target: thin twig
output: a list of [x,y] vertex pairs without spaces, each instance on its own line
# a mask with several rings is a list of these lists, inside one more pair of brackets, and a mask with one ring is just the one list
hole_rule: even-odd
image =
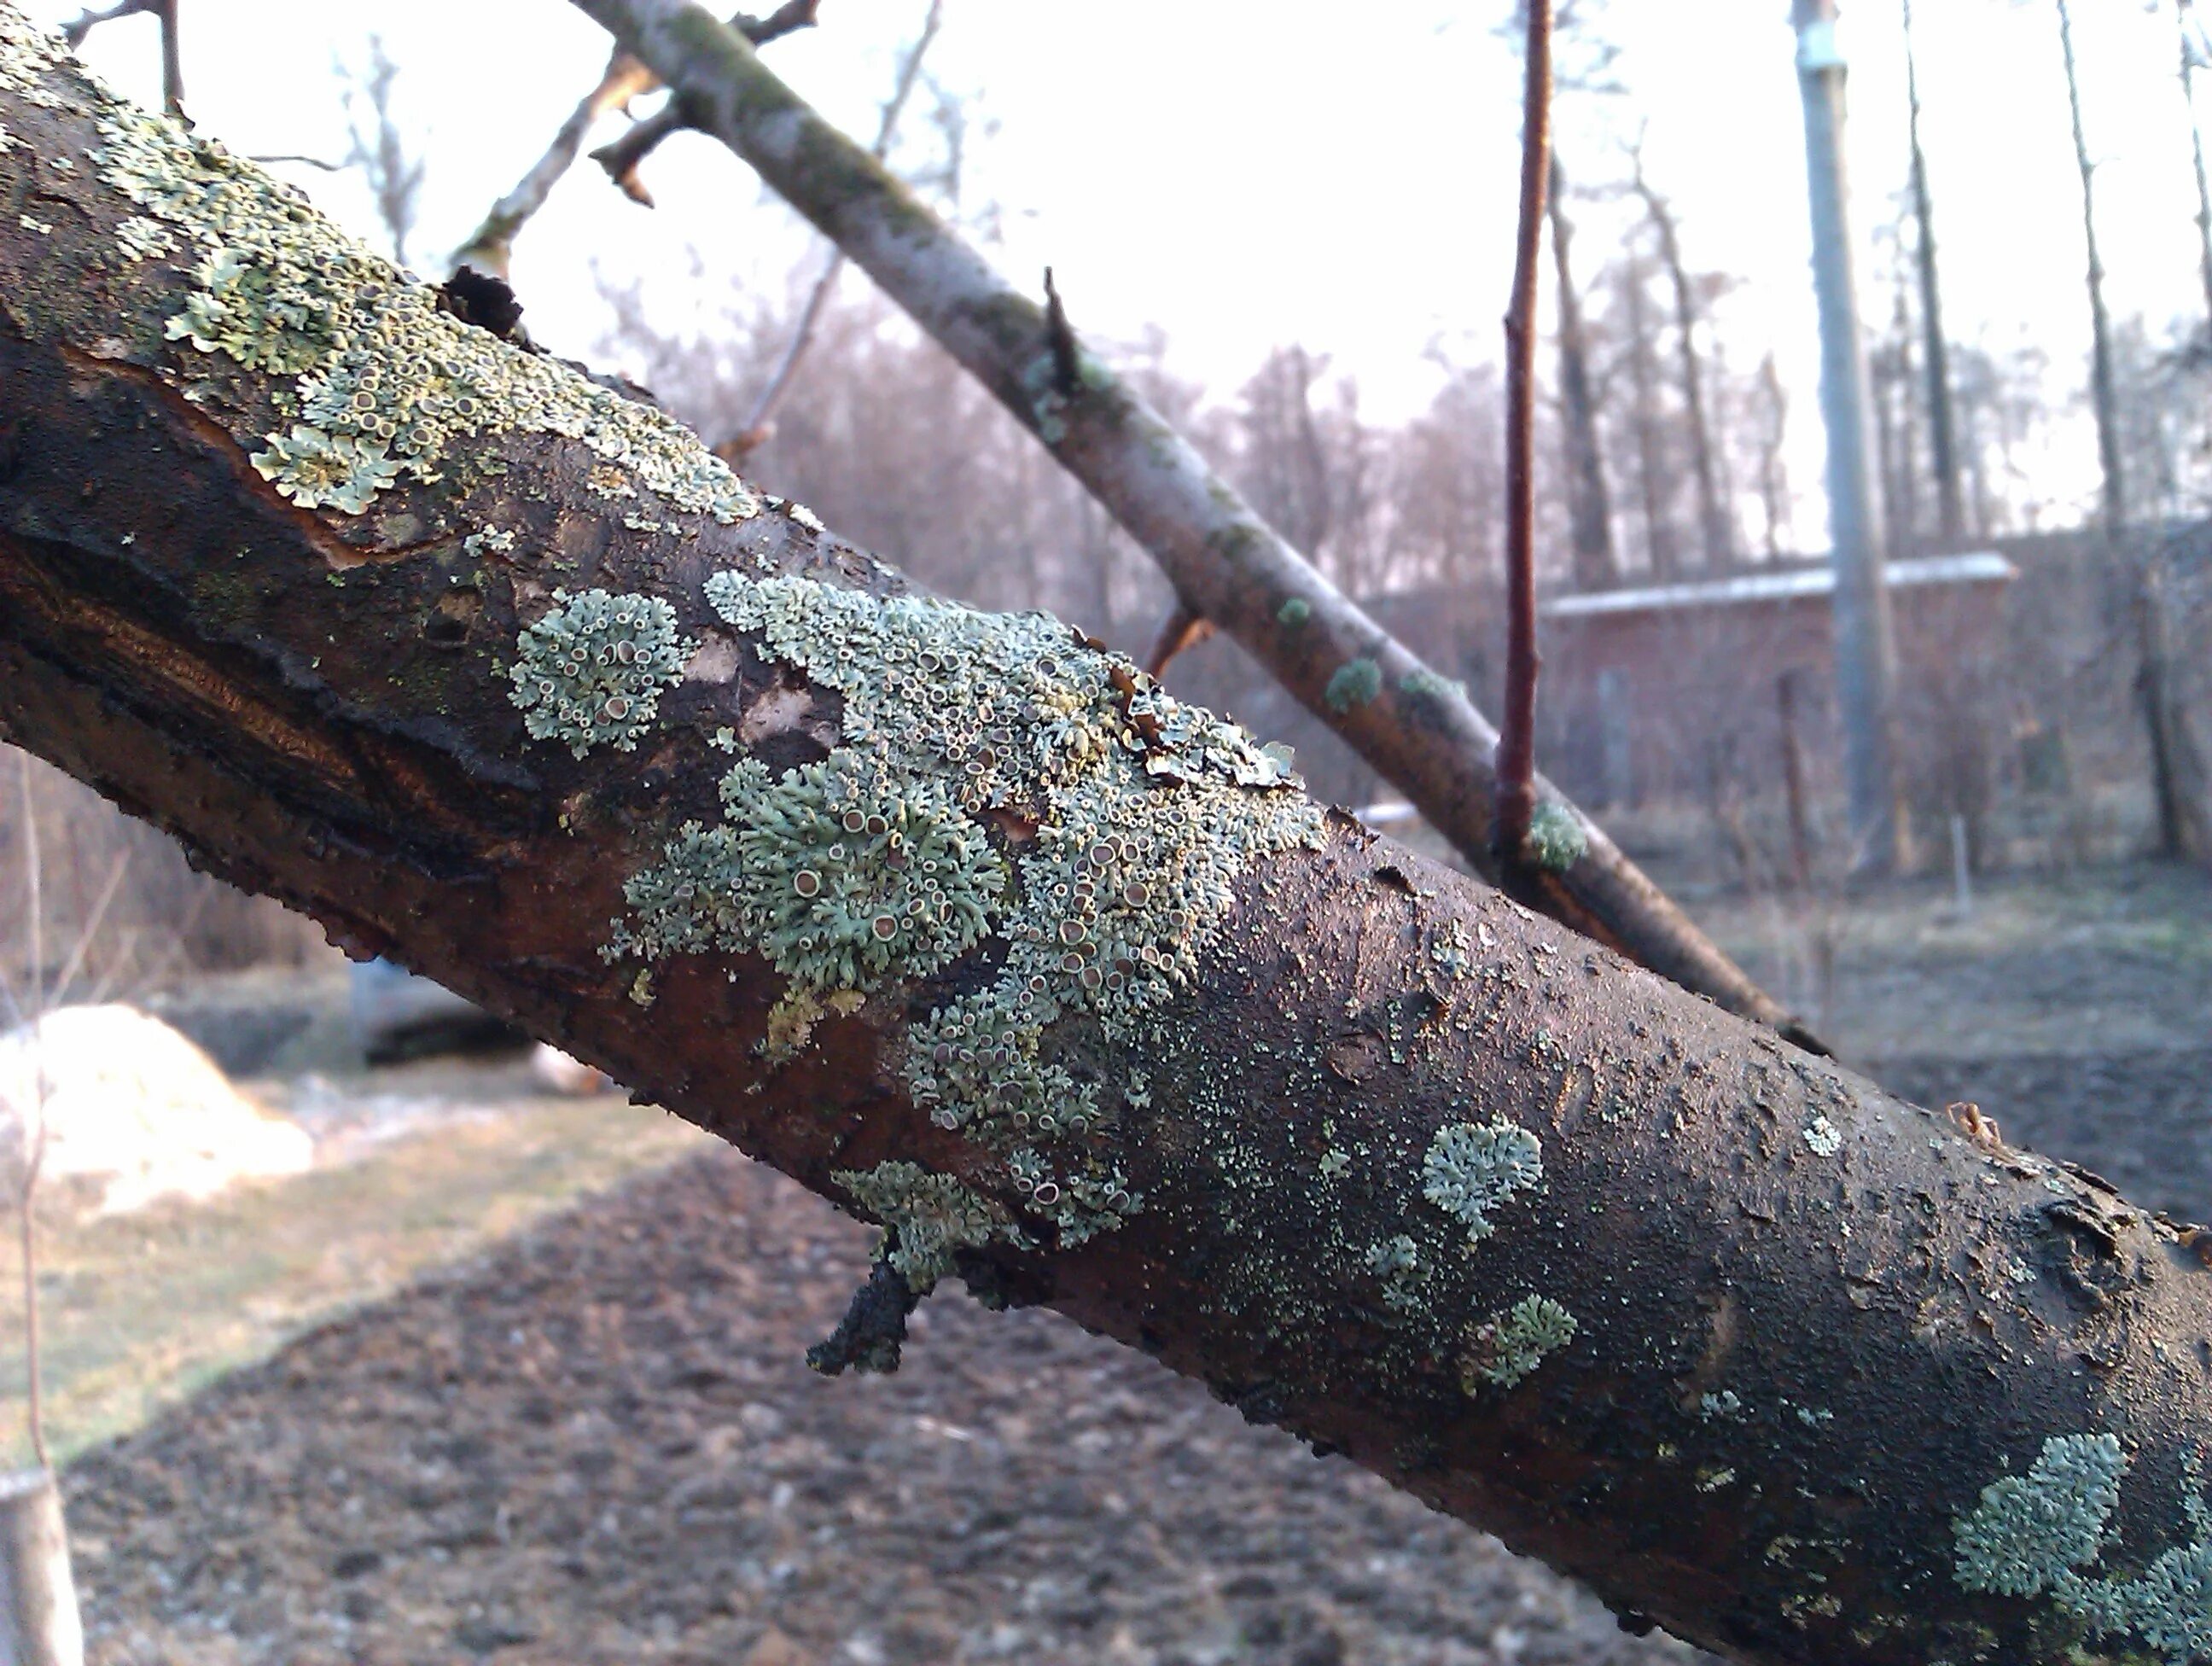
[[1510,870],[1522,861],[1535,803],[1534,745],[1535,696],[1540,661],[1537,648],[1534,562],[1533,398],[1540,252],[1548,168],[1552,0],[1525,0],[1528,10],[1525,55],[1524,124],[1518,233],[1511,301],[1504,325],[1507,351],[1506,477],[1507,516],[1508,643],[1504,706],[1497,756],[1495,848],[1499,861]]
[[[503,277],[508,274],[514,236],[546,201],[554,186],[575,162],[588,131],[599,119],[662,85],[658,77],[637,59],[617,48],[612,54],[599,82],[586,95],[556,132],[544,154],[514,187],[495,204],[477,230],[453,258],[453,266],[470,265]],[[788,0],[765,21],[738,15],[731,24],[757,46],[816,24],[820,0]],[[663,111],[652,120],[656,123],[670,113]],[[633,137],[653,121],[631,131]]]
[[[828,257],[808,295],[783,355],[754,403],[738,435],[714,449],[734,466],[741,465],[744,458],[774,435],[773,415],[792,385],[846,261],[842,251],[830,244]],[[922,58],[941,27],[942,0],[933,0],[921,30],[903,61],[892,93],[882,109],[872,155],[880,161],[887,155],[900,116],[918,79]]]
[[1054,382],[1056,391],[1065,398],[1075,398],[1080,390],[1080,359],[1076,340],[1050,266],[1045,267],[1043,283],[1046,301],[1047,338],[1054,365]]
[[62,33],[71,48],[79,47],[93,29],[99,25],[133,15],[158,11],[165,0],[118,0],[117,3],[104,9],[88,8],[76,19],[62,27]]
[[[617,185],[641,206],[654,207],[653,200],[636,173],[643,160],[667,137],[692,125],[677,101],[672,100],[668,106],[637,125],[622,137],[591,154]],[[759,21],[739,16],[731,25],[757,47],[794,30],[815,25],[819,0],[790,0],[769,18]]]
[[30,1016],[27,1040],[33,1066],[33,1104],[19,1108],[24,1167],[18,1200],[24,1310],[28,1435],[39,1468],[51,1468],[43,1426],[36,1250],[33,1202],[46,1146],[46,1103],[48,1091],[44,1054],[46,986],[45,982],[42,853],[29,754],[18,753],[18,782],[24,825],[23,866],[26,916],[29,941]]
[[1148,674],[1157,679],[1164,677],[1170,662],[1180,654],[1208,639],[1217,632],[1213,623],[1179,601],[1164,623],[1144,666]]
[[79,47],[95,26],[134,15],[152,15],[159,20],[161,47],[163,99],[165,109],[173,117],[183,119],[183,92],[175,0],[120,0],[106,9],[88,8],[63,27],[63,34],[72,48]]

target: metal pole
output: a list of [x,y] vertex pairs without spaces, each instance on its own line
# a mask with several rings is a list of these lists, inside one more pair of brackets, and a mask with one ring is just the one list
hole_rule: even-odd
[[1814,271],[1821,338],[1820,397],[1828,452],[1826,477],[1834,564],[1833,635],[1840,716],[1843,723],[1854,873],[1871,874],[1892,871],[1899,858],[1899,827],[1891,737],[1892,633],[1869,464],[1868,374],[1858,325],[1843,149],[1845,67],[1835,39],[1835,0],[1793,0],[1799,78],[1805,113]]

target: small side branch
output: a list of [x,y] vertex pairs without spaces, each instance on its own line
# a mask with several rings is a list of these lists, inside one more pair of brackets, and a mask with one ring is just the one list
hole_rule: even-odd
[[1163,677],[1174,658],[1210,638],[1216,631],[1215,624],[1179,601],[1164,622],[1146,662],[1145,670],[1156,679]]
[[160,26],[164,107],[170,115],[183,119],[183,89],[175,0],[119,0],[106,8],[88,8],[63,27],[62,33],[72,49],[80,46],[94,27],[129,16],[150,14],[157,18]]
[[[495,204],[470,240],[453,257],[453,266],[469,265],[504,278],[508,274],[514,237],[544,204],[555,185],[575,162],[591,127],[601,118],[662,85],[658,76],[636,58],[617,48],[601,78],[556,131],[545,153],[515,186]],[[767,19],[759,21],[739,14],[731,24],[757,46],[816,23],[820,0],[789,0]],[[667,112],[631,131],[633,136],[661,122]],[[128,0],[135,8],[144,9],[157,3],[157,0]]]
[[[675,100],[665,108],[641,122],[617,141],[592,153],[614,182],[629,198],[645,207],[655,206],[637,173],[643,161],[667,137],[692,125]],[[731,25],[757,47],[799,29],[815,26],[820,0],[790,0],[764,21],[739,16]],[[936,27],[936,9],[933,5],[923,43]],[[914,58],[918,64],[920,47]]]
[[1508,635],[1504,702],[1498,749],[1495,849],[1500,863],[1509,872],[1522,860],[1535,806],[1534,748],[1534,708],[1540,658],[1537,649],[1534,561],[1533,392],[1540,243],[1548,172],[1552,18],[1551,0],[1527,0],[1523,146],[1517,243],[1511,300],[1504,326],[1507,351],[1506,444]]

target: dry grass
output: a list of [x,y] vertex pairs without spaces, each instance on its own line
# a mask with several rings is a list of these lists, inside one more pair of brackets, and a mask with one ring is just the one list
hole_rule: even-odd
[[[457,1261],[588,1193],[697,1150],[711,1140],[671,1116],[610,1095],[580,1100],[512,1099],[371,1148],[355,1161],[278,1182],[242,1184],[209,1205],[164,1204],[131,1216],[76,1221],[59,1196],[42,1197],[39,1221],[46,1426],[57,1462],[142,1423],[155,1412],[338,1312],[384,1296],[428,1268]],[[10,1312],[0,1334],[0,1408],[11,1414],[0,1462],[22,1462],[29,1450],[20,1414],[25,1388],[21,1315]],[[12,1256],[3,1289],[20,1288]]]

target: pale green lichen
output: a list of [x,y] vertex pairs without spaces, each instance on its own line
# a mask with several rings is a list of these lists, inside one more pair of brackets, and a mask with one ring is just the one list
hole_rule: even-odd
[[1288,629],[1296,629],[1301,628],[1310,620],[1312,610],[1308,601],[1301,597],[1293,596],[1284,601],[1276,614],[1277,623]]
[[619,939],[624,952],[647,955],[757,948],[803,990],[868,990],[890,976],[919,976],[940,969],[981,939],[1006,884],[1005,866],[980,828],[933,781],[893,781],[875,762],[842,748],[824,760],[775,775],[757,759],[740,760],[721,781],[727,824],[708,829],[690,823],[665,861],[631,878],[624,891],[634,914]]
[[364,512],[377,492],[393,483],[401,465],[387,455],[381,442],[367,442],[345,435],[331,435],[305,424],[294,424],[289,435],[269,435],[269,449],[252,454],[250,460],[255,471],[275,485],[279,493],[302,508],[329,507],[353,515]]
[[1815,1154],[1825,1158],[1835,1155],[1842,1146],[1842,1136],[1840,1132],[1825,1114],[1816,1114],[1802,1133],[1806,1144]]
[[1447,678],[1426,666],[1418,666],[1401,676],[1399,685],[1401,691],[1409,696],[1439,700],[1455,696],[1467,698],[1466,685],[1457,680]]
[[1384,1302],[1394,1310],[1405,1310],[1419,1306],[1428,1269],[1420,1260],[1417,1242],[1408,1235],[1400,1234],[1370,1244],[1365,1256],[1369,1272],[1382,1281]]
[[1380,666],[1372,659],[1363,657],[1346,661],[1333,674],[1324,690],[1324,702],[1330,710],[1339,714],[1347,714],[1354,707],[1369,703],[1379,696],[1383,684]]
[[[929,825],[960,833],[964,874],[950,934],[874,936],[884,915],[870,890],[845,913],[867,930],[848,967],[818,957],[853,948],[844,927],[769,911],[763,900],[817,887],[808,903],[832,896],[831,875],[807,836],[744,842],[744,828],[788,810],[775,797],[797,780],[769,783],[757,764],[732,771],[744,800],[723,827],[690,825],[633,884],[611,955],[757,949],[791,975],[896,982],[929,976],[989,935],[1004,945],[987,982],[937,1006],[907,1031],[901,1069],[908,1089],[934,1121],[997,1155],[1024,1211],[1051,1219],[1063,1247],[1112,1226],[1140,1203],[1112,1156],[1114,1097],[1095,1061],[1121,1059],[1131,1073],[1151,1016],[1189,978],[1231,909],[1237,877],[1261,855],[1320,841],[1322,823],[1281,755],[1255,745],[1240,729],[1173,700],[1126,660],[1085,647],[1066,627],[1042,615],[991,616],[922,597],[884,598],[790,576],[757,578],[730,570],[708,580],[707,599],[724,620],[842,698],[841,769],[866,777],[878,804],[927,805]],[[1052,1031],[1071,1018],[1095,1026],[1099,1043],[1079,1072],[1055,1053]],[[991,818],[1016,821],[1027,836],[1000,855],[983,844],[981,826]],[[815,958],[799,962],[787,945],[802,924],[813,927]]]
[[117,228],[117,245],[127,258],[135,261],[154,258],[176,252],[179,246],[171,228],[143,216],[133,216],[122,222]]
[[2086,1623],[2092,1634],[2133,1636],[2175,1666],[2212,1661],[2212,1517],[2202,1496],[2202,1468],[2193,1458],[2185,1463],[2183,1514],[2193,1535],[2191,1541],[2161,1551],[2137,1578],[2087,1578],[2111,1541],[2108,1527],[2127,1462],[2117,1437],[2102,1433],[2048,1438],[2026,1476],[2003,1476],[1984,1488],[1976,1509],[1954,1523],[1954,1577],[1965,1590],[2027,1598],[2047,1595],[2060,1608]]
[[674,610],[663,599],[640,594],[616,595],[597,587],[574,597],[556,590],[552,608],[519,634],[510,700],[525,712],[526,730],[533,739],[561,740],[580,759],[597,744],[629,751],[656,721],[660,690],[678,680],[694,645],[680,635]]
[[[578,439],[603,459],[593,478],[653,490],[678,508],[732,521],[757,513],[757,501],[730,470],[675,420],[599,386],[551,358],[521,350],[441,311],[435,293],[344,238],[287,185],[167,120],[100,94],[100,176],[141,210],[118,236],[130,256],[168,252],[161,238],[173,235],[191,253],[196,286],[166,322],[169,339],[292,382],[277,392],[288,433],[262,454],[280,468],[303,429],[324,436],[326,447],[388,460],[392,467],[350,476],[358,486],[337,508],[402,479],[436,482],[457,441],[511,429]],[[21,32],[14,32],[10,49],[21,57]]]
[[21,96],[27,102],[43,108],[61,108],[67,100],[46,82],[49,72],[67,67],[72,62],[66,43],[57,32],[33,24],[12,6],[0,3],[0,86]]
[[1568,806],[1548,799],[1535,806],[1522,846],[1527,859],[1546,871],[1564,873],[1588,852],[1588,836],[1579,817]]
[[890,1232],[885,1258],[916,1295],[929,1293],[939,1278],[953,1270],[955,1252],[1012,1237],[1012,1219],[998,1206],[961,1183],[907,1161],[886,1161],[867,1170],[834,1170],[831,1177],[864,1209],[882,1222]]
[[1474,1243],[1488,1237],[1496,1230],[1488,1214],[1517,1193],[1542,1184],[1541,1146],[1535,1134],[1508,1121],[1499,1120],[1481,1127],[1464,1122],[1446,1125],[1438,1130],[1427,1150],[1423,1164],[1423,1194],[1432,1203],[1463,1222]]
[[1475,1380],[1510,1389],[1534,1372],[1549,1355],[1571,1343],[1578,1325],[1570,1310],[1548,1297],[1535,1295],[1523,1298],[1480,1327],[1462,1364],[1462,1383],[1474,1393]]

